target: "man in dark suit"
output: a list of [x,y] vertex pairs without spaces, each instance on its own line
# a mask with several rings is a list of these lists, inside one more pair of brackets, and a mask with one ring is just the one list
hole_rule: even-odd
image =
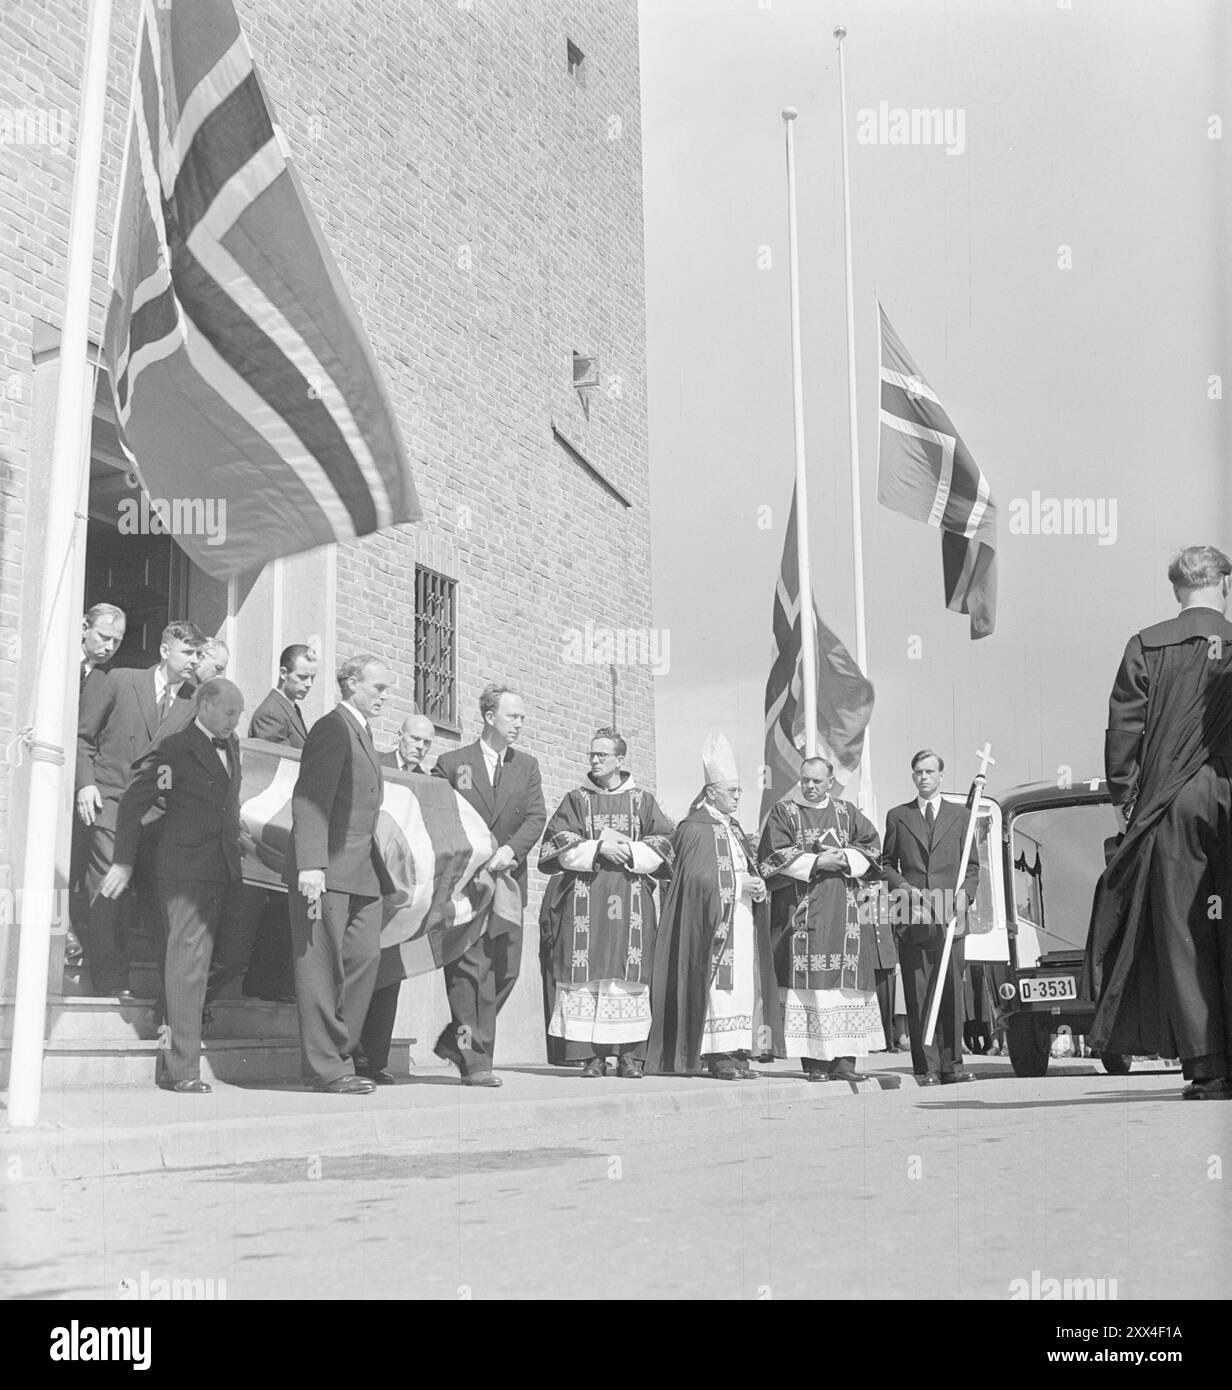
[[[132,898],[118,900],[99,897],[99,887],[113,860],[118,805],[131,779],[133,765],[151,747],[164,721],[175,720],[175,728],[191,719],[192,701],[191,675],[204,636],[194,624],[180,620],[169,624],[162,634],[159,664],[145,670],[120,669],[86,680],[81,693],[76,766],[76,810],[89,835],[84,880],[91,903],[89,928],[83,945],[96,993],[117,995],[125,1002],[134,1002],[128,987],[128,964],[123,947]],[[142,877],[140,860],[137,867],[138,889]]]
[[[387,983],[378,983],[373,991],[355,1060],[356,1073],[378,1085],[395,1085],[395,1076],[387,1069],[403,972],[400,968],[400,953],[395,945],[382,950],[377,980],[392,976]],[[424,774],[423,764],[435,734],[435,726],[425,715],[412,714],[404,720],[401,727],[398,748],[380,753],[379,760],[382,767],[405,773]]]
[[235,732],[243,707],[243,695],[231,681],[215,677],[198,688],[193,721],[148,749],[119,805],[114,862],[100,884],[100,896],[115,901],[132,880],[143,816],[162,798],[166,806],[153,867],[166,947],[165,968],[166,1016],[171,1041],[160,1086],[181,1093],[208,1094],[212,1089],[200,1076],[201,1029],[215,935],[223,921],[238,910],[241,875],[240,826],[240,751]]
[[424,715],[411,714],[401,724],[398,746],[379,755],[383,766],[403,771],[426,772],[423,764],[435,735],[435,727],[431,719]]
[[317,664],[306,645],[297,643],[287,647],[280,656],[277,684],[256,708],[250,722],[248,736],[303,749],[308,731],[300,706],[314,684],[317,672]]
[[[940,788],[944,762],[932,749],[916,752],[911,764],[917,797],[888,811],[883,858],[891,894],[891,920],[899,930],[899,948],[913,1067],[921,1085],[948,1084],[975,1079],[962,1067],[963,981],[967,906],[977,891],[979,867],[974,845],[961,887],[956,882],[970,813],[942,799]],[[942,990],[935,1044],[926,1050],[923,1039],[949,918],[957,912],[956,933]]]
[[[527,900],[527,859],[540,837],[547,820],[538,761],[531,755],[514,751],[525,721],[525,708],[519,695],[505,687],[490,682],[479,699],[484,728],[476,743],[439,755],[432,774],[446,779],[479,812],[497,839],[498,848],[486,867],[492,872],[511,873],[520,890],[523,908]],[[458,1066],[464,1085],[496,1086],[502,1084],[492,1071],[497,1017],[516,981],[521,961],[522,922],[494,937],[486,932],[462,957],[443,968],[452,1019],[435,1044],[436,1055]]]
[[384,782],[368,721],[379,713],[391,683],[388,670],[376,655],[361,654],[345,660],[338,672],[341,703],[315,723],[305,742],[292,802],[292,837],[283,877],[289,891],[296,991],[305,1080],[315,1088],[337,1094],[368,1094],[376,1088],[371,1080],[356,1074],[354,1060],[377,976],[383,893],[393,889],[375,838]]
[[[90,607],[83,616],[79,678],[79,708],[84,699],[86,682],[102,680],[107,666],[123,642],[126,628],[126,616],[122,609],[106,602]],[[89,930],[89,908],[85,880],[89,860],[90,832],[79,816],[74,816],[72,826],[70,874],[70,915],[73,930],[66,945],[65,965],[79,966],[84,954],[83,943]]]
[[[244,996],[276,1003],[295,1000],[288,895],[250,886],[245,889],[244,930],[224,966],[229,979],[246,968],[242,988]],[[298,749],[304,748],[308,730],[300,705],[314,685],[318,667],[309,647],[301,642],[286,647],[280,655],[277,683],[253,712],[247,736]]]

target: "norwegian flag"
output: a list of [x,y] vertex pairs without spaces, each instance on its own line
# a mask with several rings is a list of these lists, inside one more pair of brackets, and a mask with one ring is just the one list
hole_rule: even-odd
[[[493,919],[521,920],[520,890],[502,875],[492,876],[482,869],[498,846],[479,814],[444,779],[384,769],[384,792],[376,837],[396,892],[384,898],[381,983],[430,972],[457,958],[489,928]],[[241,823],[245,832],[243,870],[245,882],[280,890],[291,833],[291,798],[299,771],[300,751],[260,740],[242,739]],[[397,962],[385,948],[397,948]]]
[[996,510],[987,479],[973,459],[929,384],[925,381],[878,302],[880,333],[880,404],[878,501],[893,510],[941,529],[944,586],[947,609],[969,614],[972,640],[992,634],[996,623]]
[[175,539],[199,568],[223,580],[276,558],[422,517],[396,420],[363,328],[292,165],[286,141],[267,102],[231,0],[142,1],[132,105],[112,252],[111,294],[103,348],[123,446],[150,498],[211,505],[226,531],[180,525]]

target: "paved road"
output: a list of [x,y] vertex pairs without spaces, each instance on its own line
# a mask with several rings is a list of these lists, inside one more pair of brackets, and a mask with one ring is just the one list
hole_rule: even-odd
[[0,1182],[0,1297],[114,1296],[124,1280],[190,1279],[224,1281],[227,1299],[349,1297],[774,1297],[1009,1298],[1014,1279],[1116,1279],[1116,1298],[1222,1298],[1232,1280],[1232,1105],[1181,1103],[1175,1074],[984,1081],[956,1089],[854,1095],[843,1101],[765,1104],[749,1082],[738,1108],[602,1121],[568,1118],[537,1129],[347,1157],[297,1157],[248,1165],[82,1181]]

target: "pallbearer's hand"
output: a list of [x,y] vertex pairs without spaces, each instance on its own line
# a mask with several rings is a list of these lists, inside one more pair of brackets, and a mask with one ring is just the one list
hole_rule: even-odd
[[298,890],[310,903],[314,903],[320,899],[325,890],[325,871],[320,869],[298,871]]
[[486,868],[493,873],[503,872],[513,867],[516,861],[516,857],[510,846],[505,845],[498,848],[487,863]]
[[112,864],[100,883],[99,894],[105,898],[112,899],[118,898],[128,887],[133,874],[133,867],[130,865]]
[[91,785],[80,788],[77,794],[76,803],[79,816],[84,825],[91,826],[102,808],[102,799],[96,787]]

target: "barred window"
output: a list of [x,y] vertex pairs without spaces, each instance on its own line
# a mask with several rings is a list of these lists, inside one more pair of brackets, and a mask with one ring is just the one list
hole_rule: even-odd
[[418,711],[442,726],[457,729],[456,682],[456,596],[457,582],[417,564],[415,578],[415,701]]

